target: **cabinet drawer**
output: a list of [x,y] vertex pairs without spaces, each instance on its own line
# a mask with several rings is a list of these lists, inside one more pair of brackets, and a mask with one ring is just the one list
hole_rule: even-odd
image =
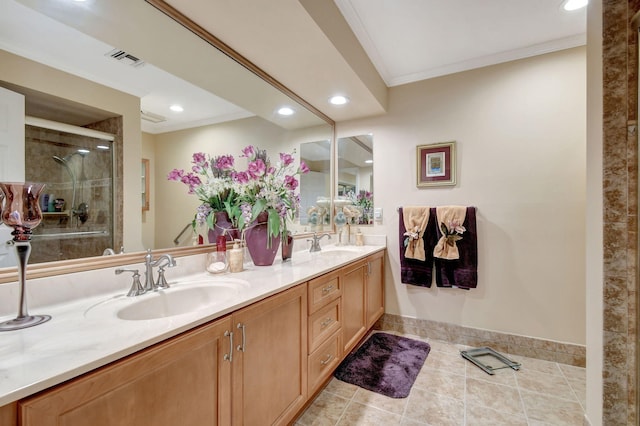
[[312,395],[323,382],[329,377],[340,362],[340,358],[342,345],[341,340],[341,334],[338,332],[332,336],[308,357],[308,394]]
[[333,272],[314,279],[309,282],[308,301],[309,315],[315,312],[320,308],[324,306],[329,302],[336,299],[341,296],[342,292],[340,280],[338,279],[339,273]]
[[341,325],[341,311],[340,307],[342,299],[338,298],[316,312],[310,317],[308,323],[309,353],[311,353],[315,350],[331,335],[340,329]]

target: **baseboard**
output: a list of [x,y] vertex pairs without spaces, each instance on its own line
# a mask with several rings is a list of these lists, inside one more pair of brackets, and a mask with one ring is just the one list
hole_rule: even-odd
[[586,346],[573,344],[487,330],[479,329],[441,322],[411,318],[385,313],[376,325],[376,329],[395,331],[475,347],[487,346],[497,351],[509,354],[529,357],[582,367],[586,367]]

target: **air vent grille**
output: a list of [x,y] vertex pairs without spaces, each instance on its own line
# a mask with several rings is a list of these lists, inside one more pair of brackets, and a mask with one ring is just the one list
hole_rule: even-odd
[[137,57],[119,49],[114,49],[109,52],[105,54],[105,55],[125,64],[134,67],[139,67],[144,66],[145,62]]
[[167,120],[166,117],[146,111],[142,110],[141,111],[141,118],[144,120],[154,123],[158,123],[163,122]]

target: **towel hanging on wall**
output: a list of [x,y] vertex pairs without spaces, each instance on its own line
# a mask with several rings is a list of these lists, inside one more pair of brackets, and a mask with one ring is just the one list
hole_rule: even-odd
[[459,252],[457,242],[463,238],[462,235],[466,230],[463,225],[465,221],[467,208],[463,206],[444,206],[436,208],[436,212],[437,228],[439,232],[440,238],[434,249],[434,257],[449,260],[459,259]]
[[403,209],[403,221],[406,230],[404,234],[405,238],[404,242],[405,250],[405,258],[415,259],[425,261],[425,247],[423,238],[430,216],[430,207],[405,206]]
[[[465,207],[465,218],[459,231],[465,230],[459,234],[460,238],[455,241],[458,252],[458,259],[440,258],[436,257],[434,261],[436,273],[436,284],[440,287],[455,287],[463,289],[477,288],[477,273],[478,257],[477,240],[476,211],[476,207]],[[443,235],[443,230],[436,227],[439,238]]]
[[425,230],[420,238],[421,244],[424,249],[424,259],[422,260],[404,256],[406,251],[405,241],[408,237],[405,235],[408,231],[405,226],[403,207],[398,209],[399,215],[399,251],[401,270],[401,282],[403,283],[426,287],[431,287],[433,276],[433,247],[437,240],[435,232],[435,209],[425,208],[430,210],[426,223]]

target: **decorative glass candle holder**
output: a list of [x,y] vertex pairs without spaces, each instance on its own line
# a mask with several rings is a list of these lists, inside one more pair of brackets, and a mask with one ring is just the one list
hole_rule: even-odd
[[2,205],[0,212],[0,219],[5,225],[13,228],[13,239],[8,242],[15,248],[18,262],[19,296],[18,316],[14,319],[0,323],[0,331],[10,331],[34,326],[46,322],[52,318],[48,315],[28,315],[25,286],[26,276],[26,268],[31,250],[30,242],[32,229],[39,225],[42,219],[39,197],[44,185],[39,183],[15,183],[0,183],[0,190],[4,197],[0,201]]

